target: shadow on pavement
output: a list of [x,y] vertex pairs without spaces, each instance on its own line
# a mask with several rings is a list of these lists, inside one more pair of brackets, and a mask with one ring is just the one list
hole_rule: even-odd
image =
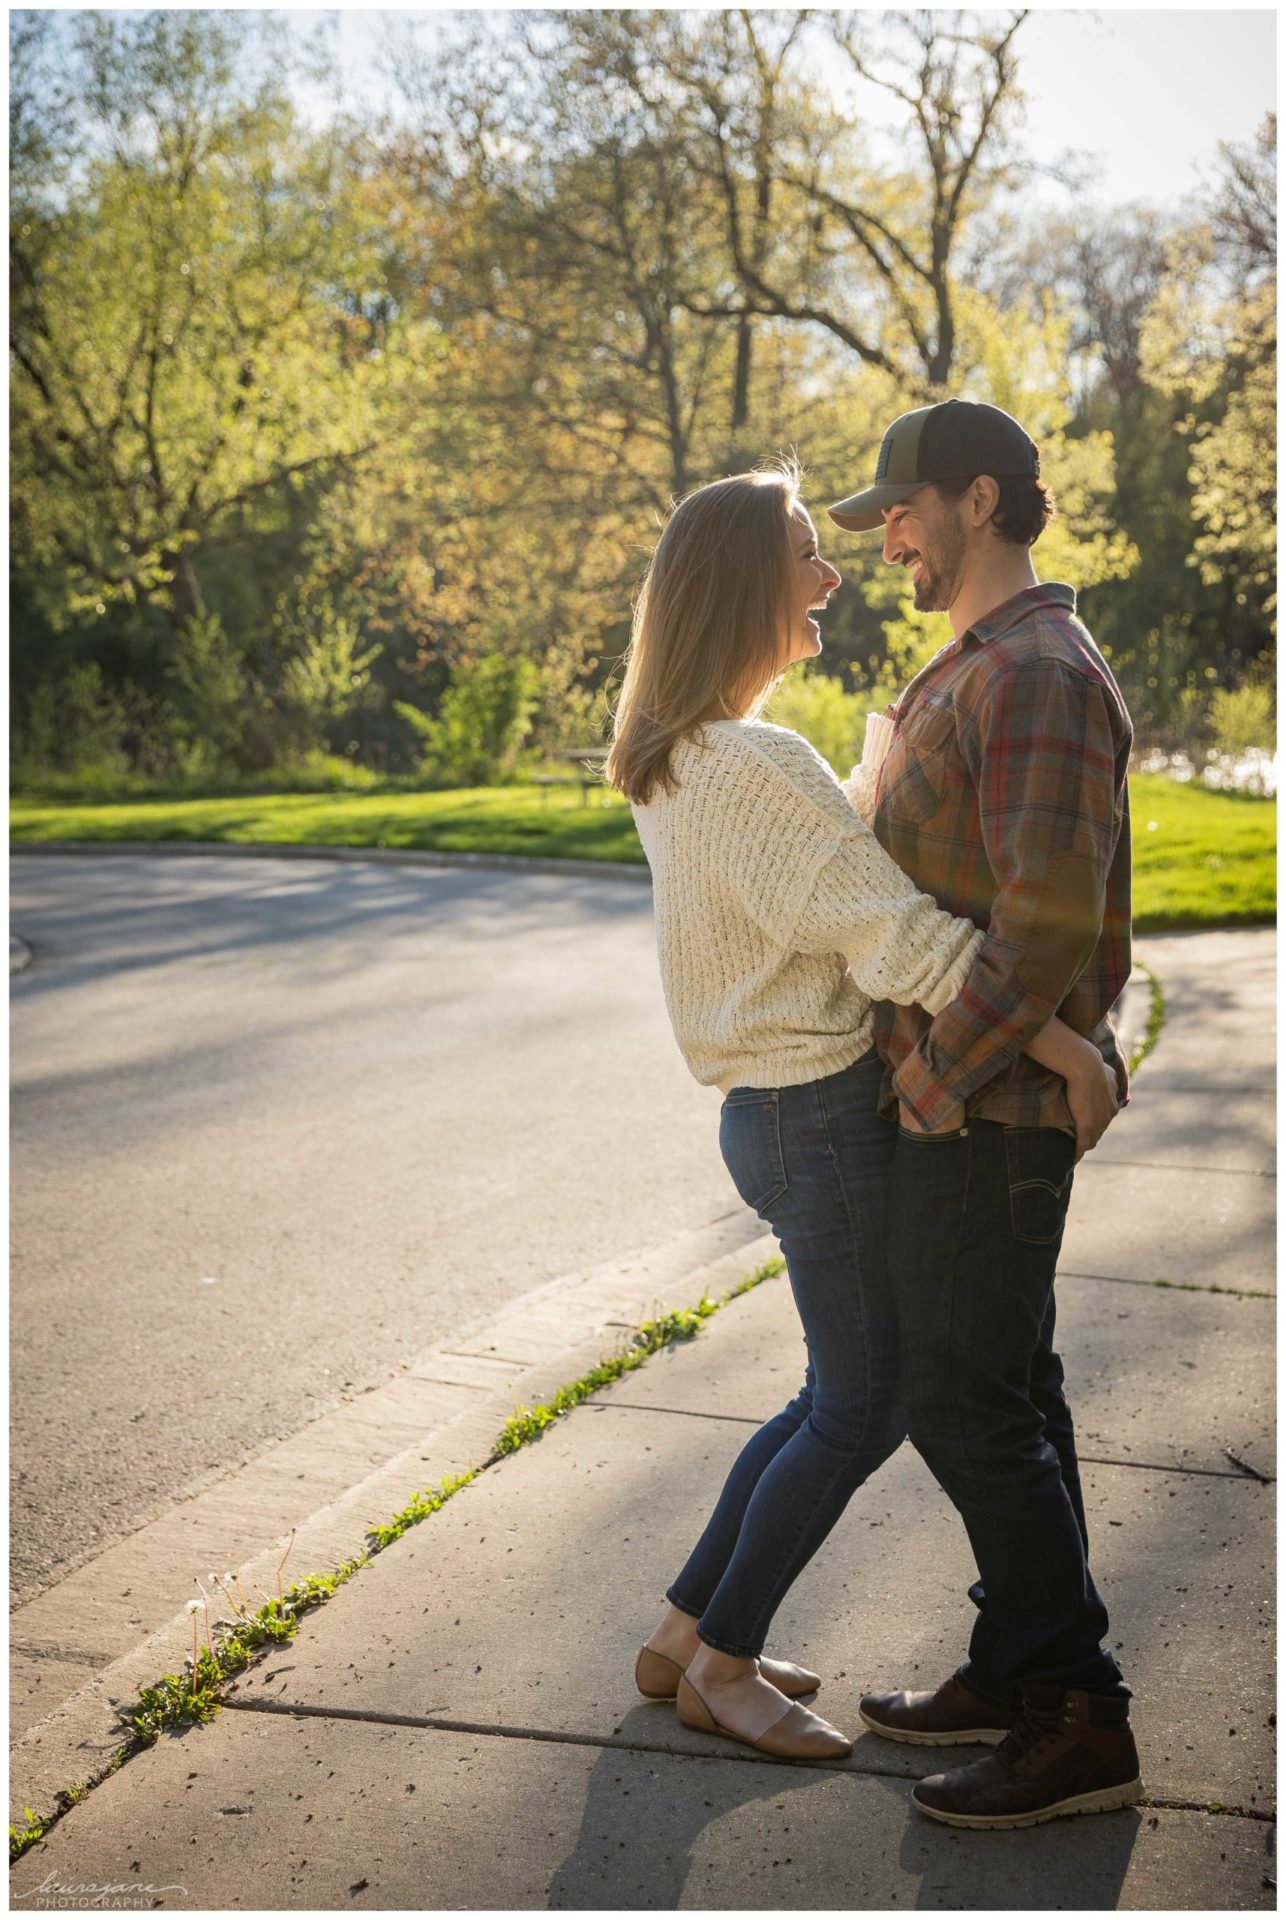
[[[707,1830],[743,1807],[788,1811],[795,1797],[819,1785],[817,1769],[737,1761],[724,1762],[654,1755],[646,1768],[622,1766],[627,1756],[619,1750],[603,1750],[588,1777],[581,1823],[574,1849],[552,1875],[547,1904],[550,1909],[677,1910],[681,1905],[714,1908],[745,1905],[745,1882],[735,1881],[731,1892],[717,1884],[698,1844]],[[633,1708],[620,1723],[625,1735],[654,1741],[673,1718],[673,1710],[658,1706]],[[782,1871],[789,1845],[790,1822],[786,1822],[780,1850],[766,1871],[782,1873],[781,1906],[797,1905],[791,1894],[793,1857]]]
[[264,859],[168,856],[162,861],[124,851],[112,856],[15,859],[11,864],[11,893],[25,929],[41,948],[42,966],[14,979],[27,995],[148,967],[304,950],[335,940],[343,944],[324,958],[361,967],[376,949],[422,934],[439,922],[449,923],[453,937],[481,940],[513,939],[513,915],[521,913],[525,932],[561,930],[573,941],[595,924],[650,917],[651,895],[648,886],[593,873],[564,875],[477,870]]

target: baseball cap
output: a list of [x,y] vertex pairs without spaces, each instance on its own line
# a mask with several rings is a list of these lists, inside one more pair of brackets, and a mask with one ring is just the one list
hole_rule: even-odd
[[885,431],[873,485],[828,507],[829,518],[846,530],[863,531],[880,527],[882,512],[930,481],[971,478],[977,474],[1039,476],[1039,450],[1021,425],[1003,410],[988,404],[950,400],[904,413]]

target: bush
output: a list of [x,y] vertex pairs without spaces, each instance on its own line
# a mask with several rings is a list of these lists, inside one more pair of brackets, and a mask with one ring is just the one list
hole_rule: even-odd
[[382,652],[378,643],[363,647],[359,623],[353,615],[337,607],[330,593],[305,593],[292,604],[284,599],[278,603],[277,625],[279,641],[287,655],[282,676],[282,692],[297,752],[323,749],[359,706],[370,703],[372,667]]
[[1210,702],[1209,723],[1212,741],[1218,753],[1236,758],[1251,748],[1273,753],[1275,744],[1274,702],[1270,685],[1249,681],[1235,689],[1217,688]]
[[124,697],[106,685],[98,662],[90,661],[72,665],[60,681],[45,681],[32,692],[24,722],[14,730],[12,778],[15,783],[25,783],[52,775],[70,776],[93,783],[126,775],[129,764],[124,742],[130,719]]
[[838,680],[817,668],[793,668],[780,683],[766,710],[765,717],[776,724],[790,728],[806,738],[843,779],[861,757],[867,716],[879,706],[870,695],[846,691]]
[[513,776],[521,746],[528,736],[537,702],[537,671],[527,657],[492,654],[457,667],[443,696],[438,718],[431,718],[407,703],[396,703],[396,710],[414,727],[422,742],[421,774],[427,781],[444,786],[480,786],[502,784]]
[[225,630],[217,613],[204,610],[189,621],[177,639],[171,672],[174,700],[189,747],[195,752],[194,770],[211,774],[218,768],[243,761],[245,736],[254,703],[241,652]]
[[544,661],[538,673],[537,700],[530,740],[530,760],[533,768],[582,749],[603,744],[610,719],[604,688],[587,685],[575,655],[555,654]]

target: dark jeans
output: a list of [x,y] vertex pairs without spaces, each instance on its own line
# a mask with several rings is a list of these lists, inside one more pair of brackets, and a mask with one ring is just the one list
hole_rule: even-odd
[[1111,1653],[1100,1646],[1109,1622],[1088,1570],[1086,1525],[1071,1416],[1063,1392],[1063,1368],[1054,1347],[1054,1276],[1072,1185],[1075,1148],[1071,1136],[1053,1128],[1017,1128],[974,1119],[960,1133],[930,1136],[899,1129],[890,1199],[889,1265],[898,1297],[910,1438],[963,1518],[981,1578],[969,1592],[979,1609],[961,1679],[983,1695],[1013,1703],[1024,1682],[1044,1680],[1128,1699],[1129,1690]]
[[807,1346],[808,1366],[800,1393],[751,1437],[734,1464],[706,1529],[666,1598],[696,1619],[701,1640],[731,1656],[754,1657],[762,1651],[771,1619],[787,1590],[827,1537],[855,1489],[897,1449],[906,1432],[899,1387],[897,1318],[885,1260],[887,1198],[897,1130],[876,1113],[883,1068],[874,1051],[841,1073],[800,1086],[769,1090],[733,1088],[722,1108],[719,1144],[739,1195],[772,1227],[784,1255]]

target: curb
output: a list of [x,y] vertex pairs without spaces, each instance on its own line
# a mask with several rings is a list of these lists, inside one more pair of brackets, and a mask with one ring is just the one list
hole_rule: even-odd
[[10,976],[23,971],[31,965],[33,958],[32,948],[18,936],[11,933],[9,943]]
[[1136,950],[1134,966],[1114,1010],[1118,1043],[1128,1063],[1146,1034],[1152,1008],[1152,984],[1144,958]]
[[10,856],[112,855],[133,854],[159,857],[191,855],[248,858],[314,859],[347,862],[599,876],[650,884],[651,872],[646,864],[518,855],[458,853],[431,850],[313,846],[293,843],[271,844],[135,841],[65,841],[53,843],[12,843]]
[[[704,1227],[685,1231],[661,1248],[632,1254],[595,1274],[548,1281],[463,1338],[423,1353],[382,1386],[358,1395],[171,1508],[160,1519],[87,1561],[11,1614],[11,1639],[32,1638],[52,1655],[83,1652],[72,1618],[99,1635],[117,1625],[107,1595],[142,1586],[174,1596],[175,1613],[158,1606],[127,1649],[93,1673],[9,1744],[11,1819],[20,1821],[23,1803],[52,1806],[71,1779],[93,1786],[126,1736],[115,1709],[166,1672],[177,1672],[190,1649],[191,1623],[179,1597],[208,1565],[232,1566],[245,1586],[274,1589],[293,1518],[297,1527],[290,1562],[311,1572],[341,1563],[360,1550],[371,1526],[405,1505],[412,1491],[476,1466],[493,1448],[496,1435],[514,1410],[544,1397],[552,1382],[585,1374],[660,1300],[681,1303],[734,1285],[776,1252],[775,1240],[740,1208]],[[330,1487],[319,1487],[300,1518],[297,1476],[330,1455]],[[455,1390],[433,1411],[409,1412],[406,1399],[432,1397],[435,1383]],[[382,1458],[361,1465],[363,1434]]]

